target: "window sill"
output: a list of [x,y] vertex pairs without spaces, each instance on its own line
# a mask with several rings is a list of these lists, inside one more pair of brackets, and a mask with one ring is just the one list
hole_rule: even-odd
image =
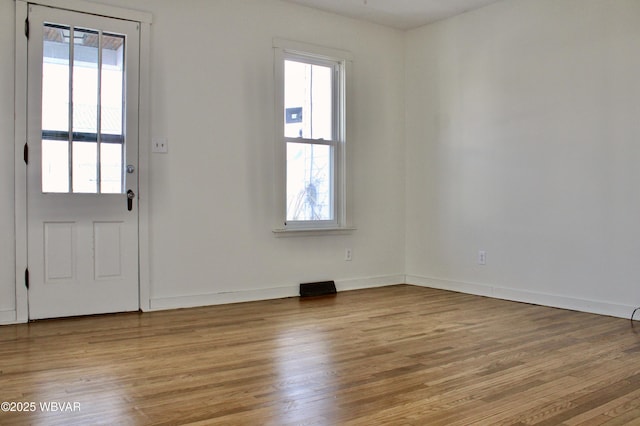
[[350,234],[357,228],[348,226],[346,227],[324,228],[311,228],[289,229],[280,228],[271,230],[276,237],[287,237],[310,236],[340,235]]

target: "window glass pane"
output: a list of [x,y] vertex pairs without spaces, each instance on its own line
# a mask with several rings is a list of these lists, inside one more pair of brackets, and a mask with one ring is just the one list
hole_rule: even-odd
[[97,144],[92,142],[79,142],[73,141],[73,193],[97,193]]
[[290,60],[285,60],[285,75],[284,79],[285,85],[285,137],[300,137],[310,139],[318,139],[333,140],[333,131],[332,67],[317,65]]
[[332,195],[332,175],[331,168],[333,147],[326,145],[321,145],[294,143],[287,143],[287,220],[333,220]]
[[69,190],[69,150],[67,141],[47,140],[42,140],[42,191],[46,193],[67,193]]
[[122,165],[122,145],[114,143],[102,143],[101,148],[101,193],[123,193],[122,176],[123,172]]

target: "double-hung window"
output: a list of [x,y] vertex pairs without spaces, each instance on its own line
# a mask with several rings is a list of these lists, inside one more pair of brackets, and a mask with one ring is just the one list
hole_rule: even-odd
[[346,177],[345,82],[348,53],[284,41],[276,41],[276,112],[277,116],[276,135],[277,153],[280,164],[280,211],[279,215],[285,230],[339,229],[346,227],[345,183]]

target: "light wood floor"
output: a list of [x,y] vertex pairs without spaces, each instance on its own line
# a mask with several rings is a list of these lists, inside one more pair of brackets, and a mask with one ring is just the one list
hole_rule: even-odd
[[627,320],[579,313],[410,286],[392,287],[340,293],[335,297],[308,300],[290,299],[142,314],[137,313],[44,321],[0,328],[0,401],[45,403],[53,401],[80,405],[80,412],[48,412],[0,413],[0,424],[67,425],[71,424],[328,425],[458,425],[481,424],[611,425],[640,423],[640,336]]

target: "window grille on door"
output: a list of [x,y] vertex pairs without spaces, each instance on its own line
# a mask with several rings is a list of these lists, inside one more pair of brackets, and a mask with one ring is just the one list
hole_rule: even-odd
[[46,23],[43,29],[42,118],[42,193],[104,193],[119,194],[124,192],[125,136],[125,104],[124,100],[125,86],[124,70],[125,50],[125,36],[103,32],[99,30]]

